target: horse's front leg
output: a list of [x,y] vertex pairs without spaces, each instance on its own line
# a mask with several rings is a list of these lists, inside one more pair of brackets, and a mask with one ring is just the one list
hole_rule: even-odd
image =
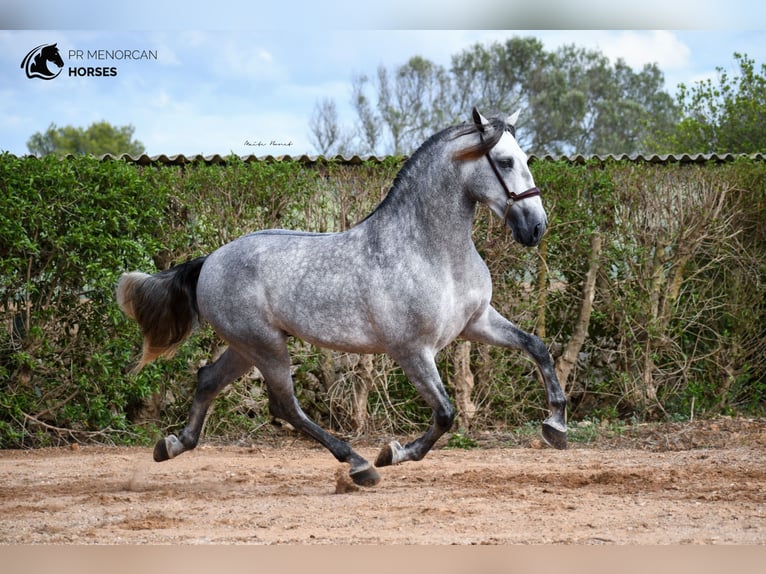
[[554,364],[549,351],[541,339],[520,329],[501,315],[492,307],[488,306],[484,313],[468,325],[461,335],[468,340],[522,350],[533,358],[543,378],[548,404],[551,414],[543,423],[542,436],[549,445],[558,449],[567,448],[566,398],[555,373]]
[[393,357],[433,411],[433,421],[431,426],[425,434],[413,441],[403,446],[399,442],[394,441],[383,447],[376,460],[375,465],[379,467],[395,464],[406,461],[422,459],[430,450],[439,438],[452,427],[455,416],[455,412],[440,378],[433,355],[429,350],[413,354],[402,357]]

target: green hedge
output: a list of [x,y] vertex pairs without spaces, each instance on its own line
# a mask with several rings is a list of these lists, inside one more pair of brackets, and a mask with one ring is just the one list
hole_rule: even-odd
[[[154,271],[212,250],[246,232],[272,227],[335,231],[349,228],[381,201],[401,165],[399,158],[353,165],[341,162],[243,161],[234,157],[219,165],[141,166],[122,161],[90,158],[19,158],[4,153],[0,163],[0,447],[36,446],[74,440],[141,444],[185,420],[197,370],[222,344],[203,327],[173,360],[156,362],[136,376],[127,374],[141,346],[137,327],[120,314],[112,296],[117,278],[125,270]],[[475,242],[489,264],[495,283],[494,305],[524,328],[542,333],[556,356],[567,342],[577,319],[592,233],[601,233],[603,248],[589,333],[568,387],[574,418],[674,418],[723,412],[762,413],[766,394],[766,307],[763,300],[766,275],[766,162],[744,159],[726,163],[658,164],[625,161],[591,162],[538,161],[531,165],[552,222],[542,248],[520,248],[483,207],[475,227]],[[532,364],[518,353],[474,346],[470,364],[476,376],[474,399],[479,408],[474,427],[488,429],[520,424],[541,417],[545,401]],[[355,432],[348,401],[359,372],[359,356],[325,353],[296,341],[292,344],[299,398],[310,415],[339,432]],[[426,424],[430,416],[396,367],[383,357],[375,357],[367,431],[408,432]],[[228,438],[257,434],[268,420],[265,397],[255,372],[225,390],[207,421],[206,435]],[[440,366],[449,386],[452,374],[452,346],[441,355]]]

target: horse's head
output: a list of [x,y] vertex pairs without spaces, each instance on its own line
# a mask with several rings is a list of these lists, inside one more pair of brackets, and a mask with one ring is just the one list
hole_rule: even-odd
[[41,54],[45,61],[53,62],[55,64],[59,67],[63,67],[64,63],[63,59],[60,54],[57,44],[53,44],[45,47],[41,52]]
[[472,145],[459,149],[453,157],[465,163],[467,191],[476,200],[484,203],[511,228],[515,240],[526,246],[535,246],[541,241],[547,226],[547,217],[537,188],[527,164],[527,157],[515,139],[515,123],[518,118],[518,112],[506,119],[493,118],[487,119],[474,107],[473,112],[473,123],[458,132],[458,137],[474,137],[477,141]]
[[[45,80],[50,80],[56,78],[61,72],[64,66],[64,62],[56,43],[48,45],[42,44],[31,50],[22,61],[21,66],[25,71],[28,78],[39,78]],[[55,74],[47,67],[50,61],[60,68]]]

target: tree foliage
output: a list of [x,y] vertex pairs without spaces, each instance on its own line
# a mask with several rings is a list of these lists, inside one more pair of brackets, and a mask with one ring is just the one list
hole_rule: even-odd
[[667,153],[753,153],[766,151],[766,64],[762,64],[758,72],[753,60],[742,54],[735,53],[734,57],[739,67],[739,75],[733,77],[722,67],[717,68],[718,76],[716,80],[710,78],[697,82],[692,86],[680,85],[678,99],[683,118],[672,132],[658,135],[658,143]]
[[663,90],[664,76],[655,64],[648,64],[638,73],[620,59],[613,64],[599,52],[565,45],[550,56],[550,65],[542,72],[530,91],[528,113],[531,117],[534,139],[530,148],[534,153],[573,153],[594,154],[647,152],[643,144],[652,129],[663,131],[674,125],[677,117],[672,97]]
[[119,155],[125,153],[131,155],[141,155],[145,149],[141,142],[133,139],[135,128],[130,125],[118,127],[112,125],[105,121],[92,123],[88,128],[68,126],[58,127],[52,122],[45,132],[38,132],[32,135],[26,144],[31,153],[40,156],[51,155],[64,156],[68,154],[81,155],[93,155],[98,156],[106,154]]
[[[476,44],[453,56],[449,70],[417,55],[393,69],[380,66],[374,79],[362,74],[353,79],[352,104],[357,114],[357,124],[346,140],[360,153],[407,154],[431,134],[447,125],[462,121],[474,105],[490,113],[522,110],[518,133],[521,145],[531,153],[615,153],[645,151],[642,147],[652,130],[666,131],[676,124],[678,109],[663,88],[664,76],[654,63],[636,72],[621,59],[613,63],[598,51],[568,45],[548,53],[538,39],[514,37],[502,43]],[[311,123],[315,140],[323,139],[315,131],[322,113],[319,109]],[[322,127],[327,134],[340,130],[336,123]]]

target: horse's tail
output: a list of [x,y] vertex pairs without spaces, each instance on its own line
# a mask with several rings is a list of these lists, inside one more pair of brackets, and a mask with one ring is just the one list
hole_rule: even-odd
[[145,365],[162,356],[169,357],[173,355],[180,344],[189,336],[199,320],[199,313],[196,294],[198,279],[205,257],[200,257],[153,275],[139,272],[124,273],[119,279],[116,294],[117,301],[122,311],[138,323],[143,335],[143,347],[141,359],[132,371],[137,372]]

